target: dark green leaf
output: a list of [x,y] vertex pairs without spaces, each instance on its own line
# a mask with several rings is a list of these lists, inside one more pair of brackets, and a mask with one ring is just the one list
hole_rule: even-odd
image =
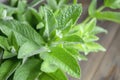
[[5,62],[1,64],[0,69],[0,80],[8,80],[8,79],[13,73],[20,65],[20,62],[16,60],[6,60]]
[[39,80],[54,80],[52,77],[45,73],[43,73],[39,76]]
[[2,36],[0,36],[0,47],[7,50],[9,49],[9,45],[7,40],[8,39]]
[[10,0],[10,5],[12,6],[16,6],[18,1],[19,0]]
[[21,65],[16,71],[14,75],[14,76],[13,80],[22,80],[20,79],[25,80],[35,80],[39,75],[40,71],[40,67],[41,61],[37,59],[28,59],[25,64]]
[[49,77],[50,76],[55,80],[67,80],[67,79],[64,73],[62,73],[64,72],[59,69],[57,70],[56,71],[52,73],[48,73]]

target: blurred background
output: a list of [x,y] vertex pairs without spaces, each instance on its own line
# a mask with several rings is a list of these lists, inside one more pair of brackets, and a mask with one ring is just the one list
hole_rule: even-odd
[[[98,21],[97,24],[108,30],[108,34],[104,34],[104,33],[97,35],[101,38],[100,39],[98,42],[104,46],[107,50],[106,52],[100,52],[92,54],[89,54],[88,57],[88,61],[82,61],[80,62],[81,70],[81,79],[75,79],[70,77],[69,80],[120,80],[120,24],[115,23],[108,21]],[[78,3],[82,3],[83,8],[83,12],[79,20],[79,22],[80,22],[85,19],[88,14],[87,10],[91,1],[92,0],[78,0]],[[103,0],[98,0],[98,6],[102,5],[103,4]],[[8,0],[0,0],[0,2],[5,2]],[[120,11],[119,9],[118,11]],[[119,15],[118,17],[120,17]]]

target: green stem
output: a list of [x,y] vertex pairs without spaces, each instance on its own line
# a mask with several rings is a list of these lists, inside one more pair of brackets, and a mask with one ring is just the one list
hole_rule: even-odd
[[98,12],[102,11],[105,7],[106,6],[101,6],[101,7],[97,9],[97,13]]
[[77,0],[73,0],[73,3],[76,4],[77,2]]
[[82,23],[82,24],[86,24],[91,18],[89,15]]

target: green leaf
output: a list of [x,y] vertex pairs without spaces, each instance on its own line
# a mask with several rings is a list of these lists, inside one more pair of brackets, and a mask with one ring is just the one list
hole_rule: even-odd
[[76,49],[72,46],[65,46],[64,48],[77,60],[81,61],[82,60],[87,60],[87,59],[84,55],[80,54],[79,50]]
[[73,42],[78,42],[83,43],[84,42],[80,36],[76,35],[71,35],[67,36],[65,36],[61,39],[64,41]]
[[5,59],[13,57],[17,55],[17,53],[13,53],[9,51],[5,50],[3,55],[3,59]]
[[81,4],[75,4],[68,6],[63,9],[57,14],[58,28],[59,29],[65,30],[63,29],[65,29],[68,22],[72,20],[73,24],[75,24],[82,12],[82,8]]
[[54,64],[59,68],[66,72],[72,76],[78,78],[80,77],[80,69],[78,64],[76,60],[77,59],[73,59],[75,58],[73,57],[68,53],[70,52],[68,52],[64,49],[60,47],[53,47],[52,46],[51,51],[50,53],[39,54],[41,55],[41,59],[42,58],[45,60],[47,60]]
[[8,39],[9,45],[14,47],[17,52],[19,48],[19,46],[17,40],[14,33],[12,31],[10,35],[9,33]]
[[67,79],[64,73],[62,73],[64,72],[59,69],[57,70],[56,71],[52,73],[48,73],[48,75],[52,77],[53,78],[55,79],[53,80],[67,80]]
[[57,22],[52,11],[51,12],[48,8],[44,8],[45,20],[45,26],[44,37],[46,38],[47,36],[48,40],[50,40],[50,36],[53,30],[54,31],[57,27]]
[[54,64],[52,64],[48,61],[44,61],[41,66],[41,71],[48,73],[54,72],[58,69],[57,68]]
[[45,0],[47,1],[47,5],[52,9],[54,10],[58,9],[58,7],[57,0]]
[[92,33],[93,34],[103,33],[104,31],[104,33],[108,33],[106,29],[102,28],[103,27],[96,26]]
[[52,77],[45,73],[42,73],[39,77],[38,79],[41,80],[54,80]]
[[10,32],[14,32],[14,34],[17,40],[19,46],[20,45],[21,46],[23,44],[27,41],[30,41],[36,44],[36,45],[40,45],[44,43],[44,42],[41,36],[29,25],[25,23],[20,22],[13,20],[0,20],[0,29],[5,35],[10,36],[8,35],[12,33]]
[[33,0],[29,5],[30,7],[34,7],[38,5],[39,4],[45,0]]
[[39,77],[40,80],[67,80],[67,79],[64,73],[59,69],[54,72],[50,73],[42,73]]
[[13,73],[20,65],[20,62],[16,60],[6,60],[5,62],[1,64],[0,69],[0,80],[8,80],[8,79]]
[[9,45],[7,40],[8,39],[2,36],[0,36],[0,47],[6,50],[10,49],[9,48]]
[[85,32],[88,33],[92,32],[94,29],[96,25],[96,20],[97,22],[96,18],[93,18],[92,20],[85,25]]
[[120,9],[120,0],[104,0],[104,5],[107,7],[109,7],[113,9]]
[[[90,42],[86,43],[86,45],[89,53],[90,52],[95,52],[102,51],[106,51],[104,47],[97,43],[93,42]],[[87,52],[86,56],[88,54]]]
[[83,37],[84,42],[88,42],[100,40],[99,39],[97,36],[91,34],[91,35]]
[[109,11],[106,11],[102,12],[97,12],[95,15],[95,17],[101,20],[107,20],[115,22],[120,23],[120,18],[117,16],[120,16],[120,12],[113,12]]
[[14,76],[13,80],[22,80],[20,79],[25,80],[34,80],[38,77],[36,76],[39,76],[40,71],[40,67],[41,61],[37,59],[31,58],[33,59],[29,59],[24,63],[26,64],[21,65],[16,71],[14,75]]
[[42,13],[38,13],[37,10],[33,9],[35,8],[28,7],[27,11],[24,13],[25,21],[26,21],[34,28],[36,28],[36,25],[40,22],[42,21],[41,18],[40,14]]
[[38,54],[42,52],[43,54],[43,52],[47,52],[49,50],[45,47],[37,45],[34,43],[29,41],[29,42],[24,43],[20,48],[18,52],[18,58],[25,58]]
[[92,16],[95,14],[96,10],[97,0],[92,0],[92,2],[91,2],[89,7],[88,10],[89,15]]
[[10,0],[10,4],[11,6],[15,6],[17,4],[18,0]]

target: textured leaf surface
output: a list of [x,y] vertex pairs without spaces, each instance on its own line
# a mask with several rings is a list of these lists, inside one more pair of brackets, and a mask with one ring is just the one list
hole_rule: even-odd
[[72,76],[79,78],[80,76],[80,69],[78,64],[76,60],[77,59],[73,59],[75,58],[73,57],[64,49],[60,47],[53,47],[52,49],[51,47],[51,52],[49,53],[44,54],[46,53],[42,54],[41,53],[41,57],[45,60],[47,60],[54,64],[59,68],[63,70]]
[[66,8],[60,11],[60,12],[57,16],[58,25],[58,29],[65,29],[66,28],[66,24],[71,20],[73,21],[73,24],[76,22],[80,15],[82,11],[82,6],[79,4],[75,4],[70,6],[69,6]]
[[41,37],[32,27],[25,23],[20,22],[13,20],[0,20],[0,29],[2,32],[8,36],[10,36],[8,35],[12,33],[10,32],[14,32],[16,38],[19,45],[21,45],[27,41],[31,41],[36,44],[41,45],[43,42],[44,44],[44,42]]
[[49,40],[50,38],[51,32],[57,28],[57,22],[54,16],[53,12],[46,8],[44,8],[45,18],[45,27],[44,36],[48,38]]

